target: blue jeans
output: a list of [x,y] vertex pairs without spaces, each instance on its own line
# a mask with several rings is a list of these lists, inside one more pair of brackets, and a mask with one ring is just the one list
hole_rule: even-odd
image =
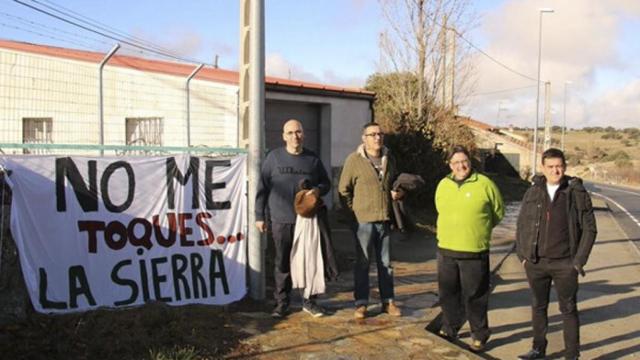
[[369,301],[369,272],[371,247],[374,249],[377,263],[378,285],[381,299],[383,303],[388,303],[394,299],[393,271],[390,261],[390,233],[389,224],[385,222],[376,222],[374,223],[358,223],[355,231],[356,261],[354,269],[354,277],[355,283],[354,294],[356,306],[367,305]]

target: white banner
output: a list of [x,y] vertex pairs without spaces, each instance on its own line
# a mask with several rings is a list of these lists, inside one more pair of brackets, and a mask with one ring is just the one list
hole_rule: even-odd
[[38,312],[57,313],[80,311],[102,307],[123,307],[159,301],[174,305],[193,304],[226,304],[240,299],[246,294],[246,184],[246,155],[222,159],[178,155],[152,158],[0,156],[0,165],[10,172],[8,182],[12,189],[11,230],[17,245],[23,274],[33,305]]

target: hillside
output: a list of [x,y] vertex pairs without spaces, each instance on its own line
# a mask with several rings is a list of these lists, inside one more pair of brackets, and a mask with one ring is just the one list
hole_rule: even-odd
[[[617,130],[610,128],[586,128],[577,130],[568,130],[565,135],[565,148],[569,167],[568,173],[585,179],[620,184],[640,186],[640,129],[636,128]],[[552,135],[552,146],[560,148],[560,129],[556,126]],[[517,133],[531,138],[531,131],[517,131]],[[541,138],[544,133],[539,133]]]

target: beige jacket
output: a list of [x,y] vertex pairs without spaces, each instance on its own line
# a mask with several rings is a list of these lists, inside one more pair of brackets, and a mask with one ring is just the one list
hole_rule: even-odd
[[343,206],[351,210],[359,223],[365,223],[391,220],[391,197],[390,193],[393,181],[397,175],[396,161],[385,146],[382,150],[382,176],[378,176],[377,172],[365,154],[364,145],[360,145],[355,152],[349,155],[345,161],[341,175],[338,189]]

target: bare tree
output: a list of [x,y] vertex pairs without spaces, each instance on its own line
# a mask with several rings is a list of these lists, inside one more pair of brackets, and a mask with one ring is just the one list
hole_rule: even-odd
[[[455,48],[458,34],[464,34],[471,26],[472,18],[468,12],[470,0],[380,0],[382,11],[388,27],[380,36],[380,54],[379,75],[400,74],[390,79],[391,93],[388,106],[396,109],[394,119],[388,119],[393,127],[404,126],[416,130],[427,130],[431,120],[455,113],[453,87],[462,88],[469,75],[469,63],[465,61],[468,52]],[[455,73],[458,80],[452,79]]]

